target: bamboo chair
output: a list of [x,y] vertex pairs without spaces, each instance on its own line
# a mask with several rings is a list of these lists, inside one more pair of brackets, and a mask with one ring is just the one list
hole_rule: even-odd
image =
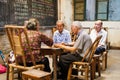
[[[94,42],[91,46],[86,52],[84,57],[83,57],[82,61],[78,62],[75,62],[71,63],[69,68],[68,73],[67,80],[71,80],[75,78],[88,80],[88,75],[90,70],[91,80],[93,80],[94,79],[95,67],[94,68],[95,64],[93,58],[94,53],[102,36],[98,36]],[[81,71],[81,76],[80,74],[76,75],[72,75],[72,69],[77,69],[79,74]],[[83,73],[84,71],[84,75]]]
[[[107,47],[105,51],[102,53],[100,61],[102,64],[102,70],[105,70],[107,67],[107,61],[108,51],[110,48],[110,42],[108,40],[108,35],[107,36],[106,43]],[[109,27],[103,27],[104,30],[107,31],[108,34],[108,28]]]
[[77,38],[77,35],[76,35],[71,32],[70,35],[71,33],[71,38],[72,42],[75,42]]
[[[24,49],[22,45],[22,39],[21,34],[24,34],[25,35],[25,39],[27,43],[25,44],[29,45],[27,47],[29,52],[33,51],[32,50],[32,47],[31,49],[29,41],[26,28],[22,26],[17,26],[9,25],[5,25],[6,32],[10,43],[12,49],[14,53],[15,59],[15,63],[9,64],[8,63],[8,67],[7,70],[8,68],[7,73],[7,80],[13,80],[14,78],[14,74],[13,76],[14,72],[14,68],[18,69],[16,70],[24,71],[32,69],[34,69],[38,68],[43,69],[44,67],[44,65],[42,64],[36,64],[32,53],[31,52],[31,57],[33,65],[33,66],[28,67],[26,63],[25,54]],[[18,55],[22,56],[22,59],[23,65],[19,65],[17,59],[16,59]]]
[[[102,53],[100,54],[102,55],[96,56],[95,54],[94,59],[97,59],[99,57],[100,62],[102,65],[102,70],[105,70],[107,67],[107,61],[108,51],[110,48],[110,42],[108,41],[108,37],[107,35],[106,44],[106,50]],[[103,27],[104,30],[107,31],[108,34],[108,27]],[[94,28],[91,28],[90,31],[91,33],[91,30]],[[99,72],[99,71],[98,70],[98,72]],[[100,74],[99,73],[99,75],[100,75]]]

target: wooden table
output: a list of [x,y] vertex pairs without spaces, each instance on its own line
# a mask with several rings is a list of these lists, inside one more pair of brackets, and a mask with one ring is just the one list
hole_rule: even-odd
[[51,47],[45,46],[41,46],[41,47],[40,51],[42,55],[52,55],[53,57],[52,56],[53,60],[53,67],[54,73],[53,74],[54,80],[57,80],[57,56],[61,54],[63,51],[62,49],[58,48]]

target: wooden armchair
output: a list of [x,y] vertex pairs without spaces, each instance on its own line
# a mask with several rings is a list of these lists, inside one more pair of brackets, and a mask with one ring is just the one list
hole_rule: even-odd
[[[17,70],[24,71],[26,70],[39,68],[42,69],[44,68],[44,65],[42,64],[36,64],[32,53],[31,53],[30,58],[31,56],[33,66],[28,67],[26,63],[25,54],[24,49],[22,45],[22,39],[21,34],[24,34],[26,42],[28,42],[25,44],[29,45],[27,47],[30,53],[32,50],[32,47],[31,49],[29,41],[26,28],[22,26],[17,26],[9,25],[5,25],[6,32],[10,43],[12,49],[14,53],[15,59],[15,63],[8,64],[8,66],[7,70],[8,68],[7,73],[7,80],[13,80],[14,76],[13,73],[14,75],[14,68],[17,68]],[[19,65],[18,63],[18,59],[16,59],[19,54],[22,58],[22,61],[23,65]]]
[[[88,75],[90,70],[91,78],[91,80],[95,79],[94,78],[94,75],[96,67],[94,67],[95,65],[93,58],[93,56],[97,47],[100,40],[102,36],[98,36],[100,37],[97,37],[93,44],[91,46],[86,52],[84,57],[83,58],[81,62],[74,62],[71,64],[70,65],[68,73],[67,80],[72,80],[72,78],[75,78],[88,80]],[[73,69],[77,69],[79,74],[81,72],[82,75],[78,74],[79,75],[73,75],[72,72]]]
[[[106,45],[106,49],[100,56],[99,54],[100,58],[100,63],[102,63],[102,70],[105,70],[107,67],[107,61],[108,51],[110,48],[110,42],[108,40],[108,36],[107,34]],[[107,31],[108,34],[108,27],[103,27],[104,30]],[[90,28],[90,33],[91,31],[91,30],[94,28]],[[98,55],[97,57],[95,56],[94,55],[94,59],[95,57],[98,58]]]
[[[107,36],[106,43],[107,47],[106,45],[106,50],[102,53],[101,58],[102,66],[102,70],[105,70],[107,67],[107,61],[108,51],[110,48],[110,42],[108,40],[108,35]],[[107,31],[108,34],[108,28],[109,27],[103,27],[104,30]]]

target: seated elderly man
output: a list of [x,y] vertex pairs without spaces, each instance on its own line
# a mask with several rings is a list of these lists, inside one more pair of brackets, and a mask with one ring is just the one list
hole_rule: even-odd
[[64,22],[60,20],[59,19],[56,23],[56,28],[58,29],[54,32],[53,37],[53,42],[56,43],[61,43],[66,44],[70,42],[71,42],[71,36],[69,31],[65,29],[64,28]]
[[72,28],[75,35],[76,33],[78,37],[73,46],[68,46],[61,44],[54,44],[55,47],[58,47],[68,51],[67,53],[64,53],[60,56],[58,65],[60,68],[61,76],[62,80],[66,80],[68,72],[69,65],[73,62],[76,61],[81,61],[83,57],[86,50],[91,46],[92,42],[90,36],[83,30],[80,22],[78,21],[74,21],[72,24]]
[[92,40],[93,43],[94,41],[95,40],[97,36],[102,35],[102,37],[95,52],[95,54],[99,54],[105,51],[106,47],[106,45],[107,33],[103,28],[102,30],[102,26],[103,24],[101,20],[99,20],[95,22],[94,29],[93,28],[90,34],[90,36]]

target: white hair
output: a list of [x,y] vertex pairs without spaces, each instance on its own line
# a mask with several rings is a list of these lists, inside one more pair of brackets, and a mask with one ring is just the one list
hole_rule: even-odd
[[63,26],[63,28],[65,24],[64,21],[60,20],[59,19],[56,23],[56,24],[61,23]]
[[75,21],[71,24],[74,26],[75,26],[80,29],[82,28],[82,26],[80,22],[81,21]]

